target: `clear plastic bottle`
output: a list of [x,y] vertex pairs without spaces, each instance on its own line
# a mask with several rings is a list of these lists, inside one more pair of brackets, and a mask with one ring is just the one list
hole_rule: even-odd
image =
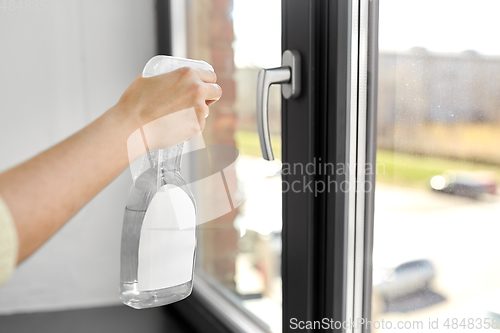
[[[166,305],[183,299],[190,295],[193,287],[193,278],[196,249],[196,206],[194,198],[180,172],[183,143],[172,147],[149,152],[141,158],[141,167],[131,189],[125,210],[122,233],[120,298],[124,304],[137,309]],[[143,76],[148,77],[165,73],[181,67],[191,66],[198,69],[213,70],[211,66],[205,62],[164,56],[156,56],[150,60],[144,69]]]

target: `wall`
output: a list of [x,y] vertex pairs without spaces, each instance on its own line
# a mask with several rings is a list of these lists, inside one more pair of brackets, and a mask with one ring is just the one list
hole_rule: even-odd
[[[0,10],[0,154],[0,170],[4,170],[42,151],[83,127],[113,105],[151,56],[155,55],[155,22],[154,1],[112,0],[47,0],[47,9],[28,7],[28,1],[15,1],[21,5],[12,11],[8,8]],[[0,314],[54,310],[118,304],[119,256],[123,210],[131,180],[127,169],[34,255],[21,264],[9,282],[0,289]]]

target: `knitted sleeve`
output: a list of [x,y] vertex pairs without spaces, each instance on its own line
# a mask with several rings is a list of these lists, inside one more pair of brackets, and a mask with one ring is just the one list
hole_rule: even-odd
[[7,281],[14,270],[17,261],[18,245],[18,241],[17,232],[11,215],[7,206],[0,197],[0,285],[3,285]]

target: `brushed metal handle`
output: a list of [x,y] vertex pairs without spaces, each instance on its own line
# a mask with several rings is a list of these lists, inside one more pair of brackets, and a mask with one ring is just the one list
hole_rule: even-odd
[[286,50],[283,54],[281,67],[260,70],[258,74],[257,85],[257,120],[258,130],[262,154],[264,159],[271,161],[274,159],[270,138],[269,128],[268,113],[269,87],[273,84],[283,84],[282,89],[282,94],[285,99],[295,98],[300,95],[300,54],[296,51]]

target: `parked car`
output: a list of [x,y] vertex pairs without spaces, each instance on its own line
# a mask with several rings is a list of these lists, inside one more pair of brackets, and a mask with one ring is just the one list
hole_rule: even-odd
[[433,177],[430,182],[431,188],[436,191],[448,194],[478,199],[482,194],[496,194],[496,182],[494,178],[491,174],[484,172],[461,172],[447,171],[442,175],[438,175]]
[[382,268],[374,270],[374,288],[380,297],[386,302],[412,294],[419,291],[428,289],[435,276],[435,268],[429,260],[425,259],[420,259],[403,263],[394,268]]
[[[488,329],[488,327],[495,328],[500,331],[500,289],[493,289],[477,295],[469,300],[464,304],[463,308],[467,309],[467,317],[472,318],[481,318],[481,322],[483,329]],[[475,328],[479,328],[479,322],[477,322],[478,326]]]
[[500,296],[500,289],[496,290],[491,290],[479,297],[480,303],[480,308],[484,310],[485,317],[489,319],[489,323],[497,322],[496,328],[500,330],[500,305],[498,301]]

